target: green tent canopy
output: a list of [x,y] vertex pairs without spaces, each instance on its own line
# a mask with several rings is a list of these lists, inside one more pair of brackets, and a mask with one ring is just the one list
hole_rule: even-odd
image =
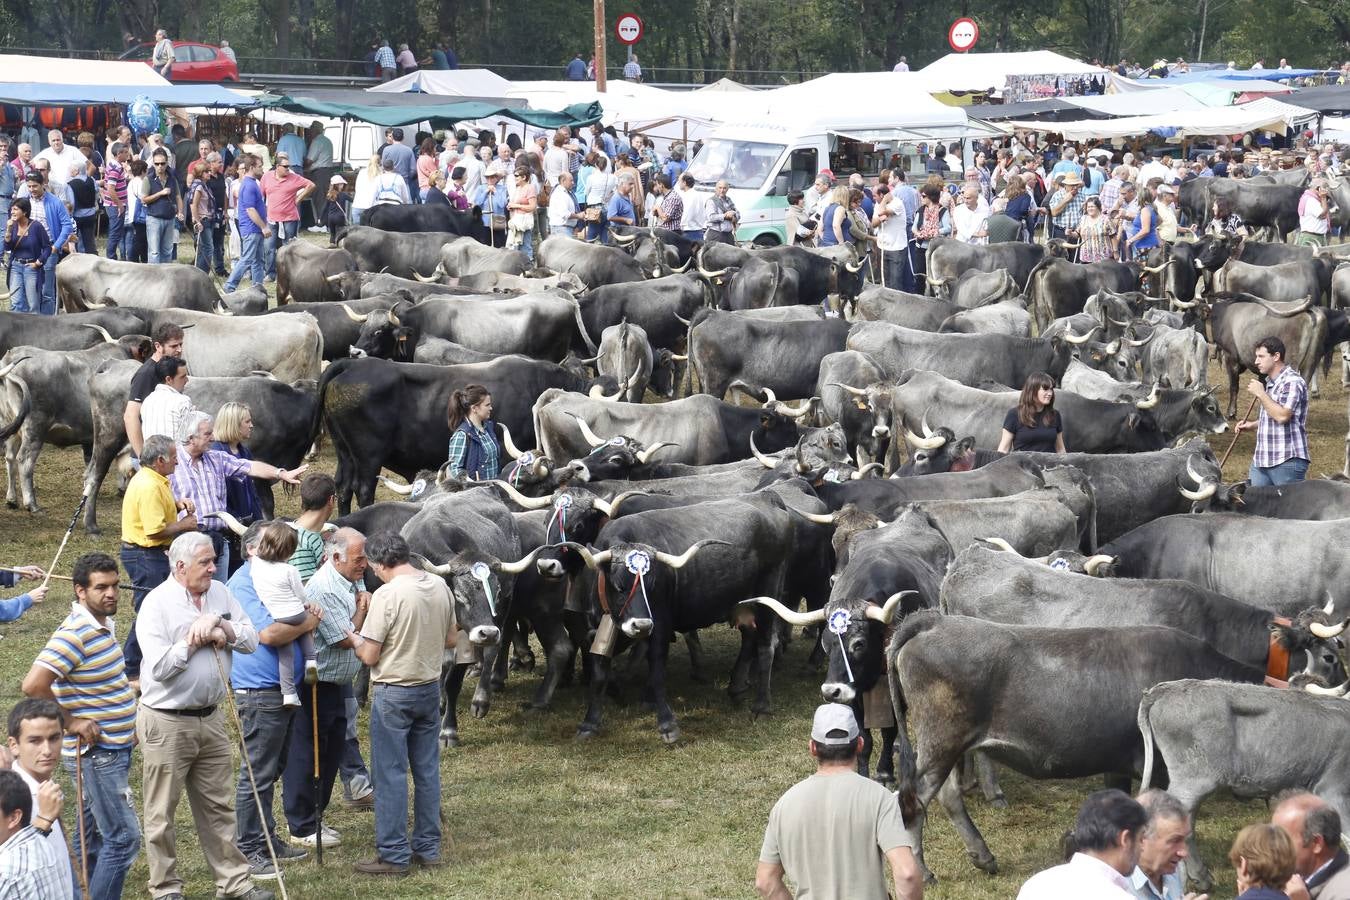
[[496,102],[469,100],[438,102],[432,96],[423,94],[386,94],[363,92],[361,97],[341,100],[301,95],[261,95],[254,102],[257,107],[281,109],[288,112],[332,118],[348,118],[388,127],[408,125],[428,121],[435,127],[449,127],[459,122],[504,116],[539,128],[578,127],[598,122],[604,113],[599,102],[573,104],[560,111],[515,108]]

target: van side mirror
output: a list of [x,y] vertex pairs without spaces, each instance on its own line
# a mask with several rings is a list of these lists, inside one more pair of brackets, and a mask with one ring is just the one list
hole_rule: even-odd
[[784,196],[789,192],[789,178],[787,174],[781,173],[775,177],[774,182],[766,195],[771,197]]

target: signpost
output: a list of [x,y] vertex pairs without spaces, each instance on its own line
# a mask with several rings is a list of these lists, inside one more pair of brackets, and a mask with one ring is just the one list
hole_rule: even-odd
[[954,51],[964,53],[973,48],[979,37],[979,26],[973,18],[963,17],[958,19],[951,25],[948,36],[949,44]]
[[605,70],[606,60],[606,36],[604,30],[604,24],[606,20],[605,5],[604,0],[593,0],[593,49],[595,69],[595,83],[597,92],[606,92],[606,74]]

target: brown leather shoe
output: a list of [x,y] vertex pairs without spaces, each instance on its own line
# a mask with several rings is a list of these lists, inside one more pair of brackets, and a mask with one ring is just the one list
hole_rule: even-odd
[[441,868],[449,865],[443,856],[432,859],[426,858],[417,854],[413,854],[412,859],[412,865],[427,868]]
[[406,865],[398,865],[387,862],[377,857],[373,859],[360,861],[354,865],[354,870],[359,873],[370,875],[403,877],[409,875],[410,867]]
[[359,810],[373,810],[374,806],[374,795],[372,791],[359,799],[352,799],[344,798],[343,803],[347,808]]

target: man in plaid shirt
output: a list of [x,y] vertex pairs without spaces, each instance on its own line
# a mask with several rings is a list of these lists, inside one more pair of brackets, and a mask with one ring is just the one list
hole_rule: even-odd
[[[62,858],[47,837],[52,823],[60,813],[62,796],[58,784],[51,780],[39,797],[48,807],[35,809],[29,787],[16,772],[0,769],[0,897],[4,900],[32,900],[36,898],[66,898],[72,895],[70,862]],[[35,820],[45,823],[45,828],[33,824]]]
[[1268,337],[1257,343],[1255,351],[1255,365],[1267,382],[1255,378],[1247,385],[1247,391],[1260,401],[1261,411],[1257,421],[1244,420],[1236,424],[1236,431],[1256,430],[1256,445],[1249,475],[1250,483],[1255,486],[1281,485],[1304,480],[1310,462],[1306,426],[1308,395],[1306,382],[1294,368],[1285,363],[1286,347],[1278,337]]

